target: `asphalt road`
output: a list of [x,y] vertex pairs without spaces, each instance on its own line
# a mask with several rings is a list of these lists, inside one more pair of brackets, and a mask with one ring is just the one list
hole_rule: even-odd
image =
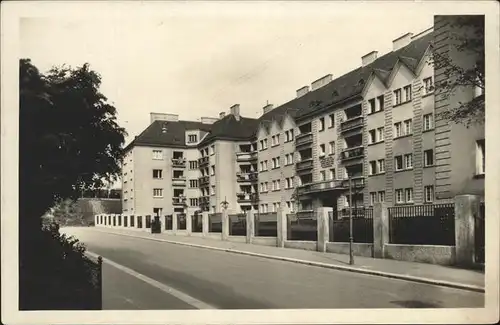
[[[221,309],[313,308],[455,308],[482,307],[484,303],[484,294],[461,290],[361,274],[315,267],[287,262],[242,255],[121,236],[94,231],[90,228],[71,228],[64,231],[83,241],[89,250],[138,273],[205,303]],[[104,309],[187,309],[195,307],[133,276],[111,266],[106,265],[103,277],[103,299]]]

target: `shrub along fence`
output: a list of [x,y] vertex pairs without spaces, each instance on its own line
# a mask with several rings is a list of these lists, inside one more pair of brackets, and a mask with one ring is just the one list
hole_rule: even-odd
[[287,230],[288,235],[287,238],[288,240],[311,241],[317,241],[318,236],[317,231],[317,217],[316,212],[304,212],[302,213],[295,213],[287,215]]
[[271,213],[257,213],[254,215],[255,225],[255,236],[268,237],[277,237],[277,212]]
[[448,204],[444,204],[405,206],[388,207],[389,219],[389,243],[394,244],[423,245],[446,245],[451,246],[455,245],[455,228],[454,224],[455,212],[455,207],[453,203]]
[[[353,242],[360,243],[373,243],[373,207],[367,208],[357,208],[352,210],[353,236]],[[350,242],[350,221],[348,208],[338,213],[335,211],[329,213],[329,226],[330,224],[329,239],[330,242]]]
[[234,214],[228,216],[229,218],[229,235],[234,236],[246,236],[246,215],[244,214]]

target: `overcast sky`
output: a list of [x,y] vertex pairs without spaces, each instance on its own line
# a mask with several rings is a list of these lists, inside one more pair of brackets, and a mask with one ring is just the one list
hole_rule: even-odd
[[398,11],[394,5],[394,10],[364,11],[357,14],[315,12],[311,10],[301,15],[287,13],[286,7],[281,8],[280,15],[192,15],[186,14],[128,19],[102,18],[36,18],[22,19],[20,26],[20,57],[29,58],[43,72],[52,66],[66,64],[78,67],[87,61],[102,77],[102,92],[118,108],[118,121],[130,133],[127,142],[149,125],[149,112],[162,112],[179,114],[181,119],[196,120],[201,116],[218,116],[219,112],[228,110],[232,104],[240,103],[242,116],[258,117],[267,101],[277,106],[295,97],[295,90],[329,73],[336,77],[360,66],[361,56],[373,50],[379,50],[379,56],[391,50],[392,40],[407,32],[418,33],[432,26],[433,16],[430,11]]

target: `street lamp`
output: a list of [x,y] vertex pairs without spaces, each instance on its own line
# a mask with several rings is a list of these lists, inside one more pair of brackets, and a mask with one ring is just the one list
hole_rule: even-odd
[[353,244],[353,226],[352,205],[352,180],[351,175],[348,175],[349,196],[349,263],[350,265],[354,265]]
[[224,200],[224,201],[221,202],[221,205],[224,210],[228,210],[227,209],[229,205],[229,201],[228,203],[226,196]]

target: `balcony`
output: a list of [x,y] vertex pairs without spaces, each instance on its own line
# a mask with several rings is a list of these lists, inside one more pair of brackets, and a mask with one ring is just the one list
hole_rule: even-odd
[[312,158],[309,158],[305,159],[296,163],[296,169],[297,171],[301,170],[312,169],[313,167],[313,162]]
[[363,127],[363,122],[364,120],[362,115],[360,115],[347,119],[346,121],[342,122],[340,128],[341,132],[345,132],[359,128]]
[[186,197],[184,196],[179,196],[177,197],[173,197],[172,200],[172,204],[175,206],[185,206],[186,204]]
[[185,168],[186,166],[186,159],[184,158],[172,158],[172,166],[176,168]]
[[251,152],[236,152],[236,160],[239,162],[245,162],[257,160],[257,152],[253,151]]
[[199,178],[199,185],[201,186],[208,185],[210,183],[210,179],[208,175],[207,176],[203,176]]
[[186,186],[186,180],[185,176],[180,176],[176,177],[172,177],[172,186],[182,186],[182,187]]
[[[351,179],[351,188],[356,189],[365,187],[365,177],[363,176],[353,176]],[[347,190],[349,189],[349,183],[348,179],[344,179],[342,182],[342,187]]]
[[236,194],[238,203],[253,203],[258,202],[258,194],[256,193],[242,192],[240,192]]
[[240,182],[248,182],[257,181],[258,177],[258,173],[256,172],[239,172],[235,175],[237,176],[237,181]]
[[295,139],[295,146],[297,147],[305,145],[309,145],[312,144],[313,140],[313,136],[311,132],[307,132],[309,133],[302,133],[296,136]]
[[358,146],[354,147],[348,148],[341,152],[341,161],[345,161],[353,159],[362,158],[364,157],[364,147],[362,146]]
[[342,190],[344,189],[343,184],[343,180],[327,180],[325,181],[317,182],[304,185],[297,188],[297,194],[300,195],[312,193],[316,192],[320,192],[332,190]]
[[198,159],[198,163],[199,167],[206,165],[210,164],[209,163],[209,157],[207,156],[203,157],[202,157]]

